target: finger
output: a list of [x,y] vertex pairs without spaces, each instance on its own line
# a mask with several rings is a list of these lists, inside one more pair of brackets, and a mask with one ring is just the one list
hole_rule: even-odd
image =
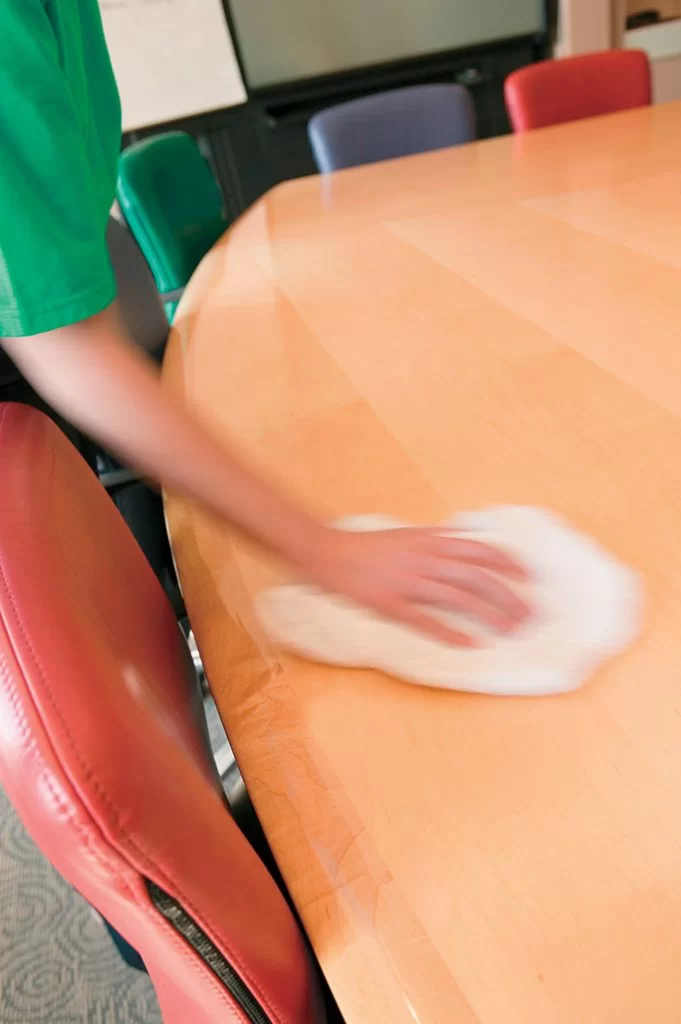
[[493,570],[518,580],[530,580],[530,574],[527,568],[497,547],[481,542],[453,536],[449,537],[433,534],[430,554],[443,559],[462,562]]
[[451,628],[415,605],[404,603],[391,607],[387,612],[389,617],[412,627],[423,634],[448,645],[466,648],[476,648],[480,645],[474,638],[458,630]]
[[440,559],[429,559],[427,565],[424,563],[424,577],[427,581],[444,583],[478,597],[484,602],[501,611],[515,622],[520,622],[528,617],[531,610],[527,602],[496,576],[476,566],[458,562],[451,562]]
[[456,611],[463,614],[475,617],[496,631],[509,632],[518,625],[518,618],[483,599],[473,592],[433,580],[419,580],[410,590],[409,596],[420,604],[430,604]]

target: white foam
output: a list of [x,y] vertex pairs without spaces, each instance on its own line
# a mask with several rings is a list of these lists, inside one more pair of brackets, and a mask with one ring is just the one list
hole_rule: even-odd
[[[508,695],[540,695],[570,691],[583,684],[603,661],[623,651],[637,636],[642,618],[642,590],[638,576],[587,536],[580,534],[553,514],[543,509],[505,506],[459,516],[443,525],[443,530],[472,531],[477,539],[500,546],[527,567],[534,578],[528,595],[536,611],[532,619],[508,636],[487,632],[481,624],[439,610],[441,620],[484,639],[484,646],[475,649],[451,647],[377,615],[349,601],[305,584],[288,585],[263,592],[256,603],[264,626],[274,642],[310,658],[334,665],[377,669],[409,682],[455,690]],[[409,525],[386,517],[364,516],[342,521],[338,526],[350,530],[383,530]]]

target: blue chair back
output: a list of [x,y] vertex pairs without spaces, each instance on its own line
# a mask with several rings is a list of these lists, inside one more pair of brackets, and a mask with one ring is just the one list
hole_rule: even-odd
[[434,84],[397,89],[361,98],[331,107],[313,116],[308,125],[308,135],[319,171],[324,173],[352,166],[390,159],[457,145],[471,141],[476,137],[474,106],[469,93],[463,86],[452,84]]

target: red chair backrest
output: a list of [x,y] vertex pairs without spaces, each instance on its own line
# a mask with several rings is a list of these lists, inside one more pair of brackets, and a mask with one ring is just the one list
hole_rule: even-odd
[[155,577],[104,490],[59,430],[42,414],[20,405],[0,405],[0,779],[30,834],[52,863],[142,955],[156,988],[166,1024],[268,1021],[277,1024],[320,1024],[324,1018],[315,977],[297,923],[275,883],[237,827],[225,805],[196,715],[196,686],[178,624]]
[[514,132],[523,132],[537,128],[651,104],[651,78],[648,57],[642,50],[612,50],[541,62],[513,72],[505,81],[505,102]]

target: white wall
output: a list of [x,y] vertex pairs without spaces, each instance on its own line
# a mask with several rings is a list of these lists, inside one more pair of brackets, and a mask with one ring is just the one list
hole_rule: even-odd
[[681,99],[681,19],[624,33],[627,3],[623,0],[563,0],[561,7],[561,38],[557,56],[564,56],[606,49],[618,46],[644,49],[649,55],[651,62],[654,102],[664,102]]
[[652,67],[654,101],[657,103],[667,102],[681,100],[681,55],[654,61]]
[[624,47],[642,49],[646,51],[651,61],[654,102],[664,102],[681,99],[681,18],[630,31],[624,33]]
[[612,24],[613,16],[611,0],[562,0],[560,7],[560,41],[557,56],[567,56],[607,49],[613,45],[612,34]]

